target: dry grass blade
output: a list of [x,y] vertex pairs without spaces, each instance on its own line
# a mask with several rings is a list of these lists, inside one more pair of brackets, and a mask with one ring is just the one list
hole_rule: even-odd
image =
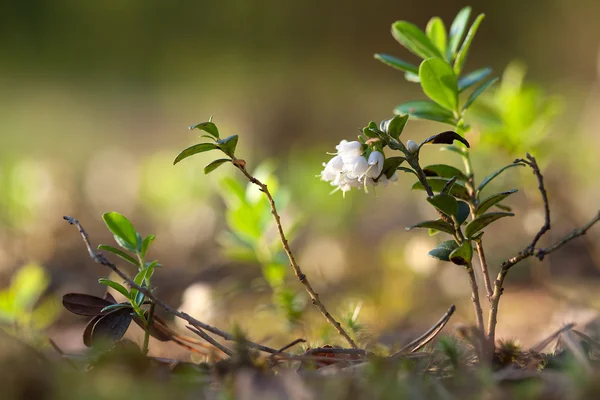
[[550,335],[550,336],[531,347],[531,351],[538,353],[540,352],[555,340],[557,340],[561,334],[566,332],[572,329],[576,325],[573,323],[569,323]]
[[589,359],[586,354],[580,343],[576,340],[575,335],[571,332],[567,331],[562,334],[562,338],[566,346],[572,354],[575,359],[581,367],[585,370],[587,374],[591,374],[592,368],[590,364]]

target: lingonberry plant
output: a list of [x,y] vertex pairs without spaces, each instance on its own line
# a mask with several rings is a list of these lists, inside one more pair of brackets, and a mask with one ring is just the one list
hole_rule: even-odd
[[[345,195],[354,188],[367,192],[370,188],[396,181],[399,170],[417,177],[412,189],[426,191],[426,200],[433,208],[440,218],[414,224],[406,229],[424,228],[430,232],[446,234],[449,238],[430,251],[428,256],[463,267],[469,280],[476,324],[470,338],[480,362],[490,362],[498,355],[495,336],[499,304],[506,275],[514,265],[532,256],[542,259],[574,238],[583,234],[600,219],[600,211],[585,225],[545,248],[539,247],[538,242],[550,228],[550,208],[542,174],[534,156],[527,154],[478,181],[471,162],[471,146],[464,136],[471,128],[468,112],[480,101],[480,96],[499,79],[490,77],[492,70],[487,67],[464,73],[468,52],[484,16],[480,14],[468,28],[471,8],[467,7],[459,11],[448,32],[439,17],[430,19],[425,32],[405,20],[392,24],[392,34],[399,43],[422,60],[418,66],[386,54],[375,54],[379,61],[404,72],[407,81],[418,83],[427,98],[404,103],[394,109],[395,116],[378,124],[369,122],[356,141],[342,140],[319,176]],[[112,299],[69,297],[64,300],[66,308],[93,317],[88,333],[92,342],[96,333],[104,337],[108,328],[117,331],[110,338],[120,338],[132,318],[147,331],[143,347],[146,352],[149,334],[167,340],[179,340],[154,316],[154,306],[159,307],[190,324],[188,328],[229,357],[234,352],[206,333],[207,331],[226,340],[235,340],[239,337],[202,322],[169,306],[155,296],[151,283],[152,273],[159,263],[146,261],[147,250],[155,236],[142,237],[125,217],[117,213],[107,213],[103,218],[121,249],[101,244],[98,249],[111,252],[139,269],[133,280],[102,255],[94,251],[85,232],[76,219],[64,217],[78,227],[92,258],[115,272],[130,289],[113,280],[101,279],[100,283],[106,284],[122,294],[127,301],[118,304]],[[483,237],[487,227],[498,219],[515,215],[503,202],[518,190],[513,189],[491,194],[484,192],[490,182],[512,167],[530,167],[537,181],[544,207],[545,221],[531,242],[518,253],[501,264],[496,279],[492,282],[484,250]],[[203,131],[202,142],[184,150],[174,159],[174,165],[197,153],[212,152],[223,154],[203,168],[206,175],[226,164],[231,164],[254,186],[265,195],[262,211],[271,213],[287,262],[317,308],[351,348],[347,349],[312,349],[310,354],[347,354],[358,357],[368,355],[367,351],[358,348],[352,329],[343,326],[330,313],[297,262],[289,242],[271,189],[247,169],[246,162],[236,152],[239,135],[223,137],[212,119],[189,127]],[[453,128],[431,136],[420,143],[406,138],[404,132],[409,118],[429,120],[449,125]],[[446,164],[421,165],[420,153],[437,144],[458,156],[464,165],[462,169]],[[419,350],[442,329],[454,311],[453,305],[441,320],[421,336],[390,356],[394,358]],[[271,283],[274,292],[285,291],[281,261],[273,253],[263,261],[267,264],[277,261],[277,270]],[[292,357],[282,349],[274,349],[243,339],[248,347],[269,353],[274,357]],[[486,325],[478,286],[483,285],[489,305],[488,321]],[[255,237],[264,234],[265,225],[252,227]],[[535,117],[523,117],[521,126],[534,125]],[[479,266],[484,282],[477,282],[474,269]],[[550,113],[540,113],[539,117],[548,120]],[[248,200],[240,194],[238,206]],[[237,211],[230,209],[231,213],[246,213],[243,207]],[[253,257],[260,259],[260,252],[254,249]],[[519,98],[520,85],[512,94]],[[258,238],[253,237],[246,241],[251,244]],[[259,217],[250,213],[244,217]],[[230,227],[236,232],[235,223]],[[505,109],[502,116],[507,119]]]

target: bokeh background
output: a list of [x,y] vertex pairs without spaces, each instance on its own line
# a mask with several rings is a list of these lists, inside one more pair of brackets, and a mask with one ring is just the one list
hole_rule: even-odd
[[[96,282],[108,272],[90,260],[76,231],[61,219],[72,214],[86,226],[94,244],[113,242],[100,217],[107,210],[127,214],[141,233],[158,235],[150,255],[165,265],[154,276],[157,293],[171,304],[183,307],[199,319],[227,329],[236,323],[253,339],[274,346],[295,337],[338,342],[309,304],[298,325],[290,325],[271,307],[273,299],[259,263],[232,257],[226,251],[228,230],[225,179],[244,180],[227,166],[205,177],[201,170],[212,155],[202,155],[171,166],[178,151],[196,142],[199,134],[186,128],[211,116],[224,134],[240,133],[239,153],[251,171],[266,160],[287,199],[283,223],[297,221],[291,246],[322,299],[336,316],[358,313],[366,338],[393,345],[429,326],[454,302],[458,308],[454,323],[473,322],[467,276],[456,266],[439,263],[425,254],[442,239],[423,232],[405,232],[404,227],[433,216],[421,193],[409,191],[413,178],[401,175],[398,184],[369,193],[329,194],[331,187],[315,177],[340,139],[352,139],[366,123],[389,118],[398,103],[424,97],[417,85],[406,82],[401,74],[372,59],[375,52],[385,52],[415,62],[390,36],[390,24],[402,18],[423,27],[431,16],[440,15],[448,26],[464,3],[455,1],[281,1],[171,2],[140,0],[89,2],[24,0],[0,3],[0,287],[8,287],[15,271],[31,262],[44,267],[49,277],[45,298],[58,299],[68,291],[102,295],[105,288]],[[501,2],[472,2],[474,12],[487,14],[471,49],[467,71],[489,65],[497,76],[515,58],[527,66],[526,81],[543,88],[544,96],[560,96],[561,112],[545,130],[544,149],[538,153],[546,175],[554,225],[546,240],[556,239],[593,216],[599,204],[600,42],[600,2],[588,0],[509,0]],[[595,318],[600,274],[600,233],[597,229],[543,261],[527,261],[510,272],[501,306],[499,335],[530,343],[565,322]],[[486,232],[487,254],[494,272],[502,260],[519,251],[539,227],[543,212],[530,171],[508,171],[494,186],[499,189],[522,189],[510,201],[518,217],[500,221]],[[60,313],[48,329],[49,335],[66,351],[81,351],[82,318]],[[494,146],[478,148],[477,129],[470,133],[479,179],[516,157]],[[402,137],[416,140],[447,129],[443,125],[411,120]],[[424,165],[445,162],[460,166],[457,159],[432,147],[423,155]],[[306,302],[301,286],[291,276],[285,281]],[[153,347],[155,354],[175,354],[177,349]],[[133,326],[127,336],[140,337]]]

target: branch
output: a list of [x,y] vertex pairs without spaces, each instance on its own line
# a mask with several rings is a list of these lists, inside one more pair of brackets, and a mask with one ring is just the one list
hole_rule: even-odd
[[188,329],[205,340],[224,353],[229,357],[233,356],[233,351],[224,346],[207,334],[202,330],[191,326],[186,326],[187,330]]
[[485,286],[487,297],[490,302],[492,298],[493,291],[488,269],[487,260],[486,260],[483,246],[481,236],[479,239],[475,240],[477,252],[479,257],[480,263],[481,268]]
[[274,200],[266,185],[248,173],[245,167],[245,161],[233,158],[232,162],[244,175],[251,183],[257,186],[266,196],[269,202],[272,214],[276,224],[282,245],[296,276],[311,298],[312,302],[319,310],[323,314],[326,319],[349,344],[353,348],[358,348],[354,341],[328,311],[323,303],[320,301],[319,296],[312,287],[307,277],[302,271],[300,267],[297,263],[291,250],[287,239],[282,227],[279,214],[278,214]]
[[[156,304],[167,312],[172,314],[181,319],[185,320],[191,325],[198,329],[203,329],[221,337],[226,340],[235,341],[238,339],[231,334],[197,320],[184,312],[181,312],[171,307],[155,296],[148,288],[138,285],[124,273],[113,263],[108,260],[102,253],[96,253],[93,249],[88,235],[79,222],[79,221],[69,216],[65,216],[64,219],[70,224],[76,226],[80,233],[90,256],[95,262],[108,267],[126,282],[131,288],[135,288]],[[249,341],[246,341],[246,345],[261,351],[273,354],[278,353],[278,350]]]

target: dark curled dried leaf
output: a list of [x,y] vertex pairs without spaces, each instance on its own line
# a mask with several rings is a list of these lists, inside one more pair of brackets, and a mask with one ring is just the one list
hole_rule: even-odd
[[94,326],[102,317],[102,315],[98,315],[93,318],[89,321],[85,327],[83,334],[83,341],[84,345],[88,348],[92,346],[92,334]]
[[97,322],[93,326],[91,336],[91,344],[94,345],[97,343],[104,341],[118,341],[126,332],[132,320],[132,310],[129,308],[121,308],[100,317]]
[[432,136],[428,138],[423,142],[422,142],[420,146],[428,143],[435,144],[452,144],[456,140],[457,140],[464,144],[469,149],[470,145],[466,139],[465,139],[457,133],[453,131],[446,131]]
[[100,315],[103,308],[115,303],[95,296],[84,294],[70,293],[64,295],[62,302],[64,307],[69,311],[77,315],[92,316]]

